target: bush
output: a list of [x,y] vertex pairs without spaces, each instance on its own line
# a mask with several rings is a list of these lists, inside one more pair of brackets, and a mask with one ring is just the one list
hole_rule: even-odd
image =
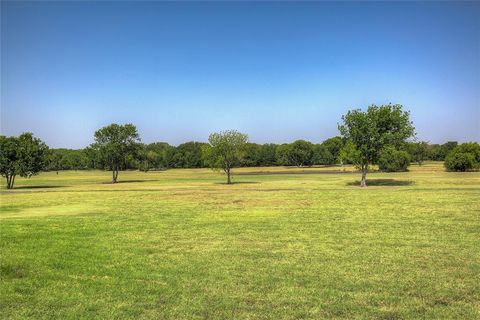
[[474,157],[476,163],[479,164],[480,164],[480,146],[478,143],[474,142],[469,142],[461,144],[456,148],[462,152],[467,153],[471,153]]
[[380,170],[386,172],[396,172],[407,171],[407,168],[410,163],[410,155],[405,151],[399,151],[392,147],[386,147],[382,152],[380,156],[378,165]]
[[458,146],[449,153],[445,159],[444,165],[448,171],[460,171],[462,172],[477,169],[480,167],[480,147],[478,143],[465,143]]

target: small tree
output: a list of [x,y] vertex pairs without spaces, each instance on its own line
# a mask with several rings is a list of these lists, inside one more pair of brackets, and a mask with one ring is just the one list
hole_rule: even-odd
[[32,133],[24,133],[17,137],[10,137],[0,136],[0,174],[5,177],[7,181],[7,189],[12,189],[17,175],[28,178],[44,169],[48,151],[48,147],[39,139],[34,137]]
[[354,164],[361,170],[362,176],[360,186],[366,186],[366,176],[369,165],[378,163],[379,157],[385,146],[389,145],[397,148],[409,138],[414,135],[414,128],[409,118],[409,111],[402,111],[402,105],[388,105],[378,106],[372,105],[364,112],[359,109],[349,111],[342,117],[343,123],[338,126],[343,137],[352,142],[355,152],[352,152]]
[[423,162],[427,159],[428,159],[429,151],[429,146],[427,142],[412,142],[408,143],[407,147],[406,147],[410,155],[413,162],[416,162],[421,166]]
[[444,165],[448,171],[458,171],[463,172],[468,171],[474,169],[476,165],[474,156],[470,153],[466,153],[458,151],[458,150],[451,151],[445,159]]
[[399,172],[406,171],[411,159],[409,154],[405,151],[397,150],[391,146],[387,146],[381,153],[378,163],[379,169],[385,172]]
[[138,143],[140,140],[136,127],[132,124],[119,125],[117,124],[112,124],[102,128],[95,132],[95,142],[92,146],[98,153],[101,162],[112,171],[112,183],[116,183],[117,181],[119,170],[125,167],[126,160],[128,156],[135,155],[138,147]]
[[245,144],[248,142],[248,136],[235,130],[229,130],[217,133],[212,133],[209,137],[209,145],[204,146],[202,149],[202,153],[205,163],[213,169],[220,169],[224,171],[227,176],[227,184],[231,184],[231,172],[232,168],[239,165],[243,152]]
[[446,156],[444,164],[448,171],[467,171],[474,170],[480,168],[480,144],[473,142],[464,143],[456,147]]

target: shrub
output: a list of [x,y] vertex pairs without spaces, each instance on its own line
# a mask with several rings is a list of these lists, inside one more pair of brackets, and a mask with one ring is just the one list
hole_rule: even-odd
[[465,143],[456,147],[446,156],[445,160],[444,165],[448,171],[460,171],[462,172],[477,169],[480,167],[480,147],[478,143],[469,142],[471,143]]
[[400,151],[388,145],[382,152],[380,156],[378,164],[381,171],[388,172],[396,172],[407,171],[407,168],[410,162],[410,155],[405,151]]
[[480,164],[480,146],[478,143],[474,142],[469,142],[461,144],[457,147],[461,152],[470,153],[474,156],[475,162]]

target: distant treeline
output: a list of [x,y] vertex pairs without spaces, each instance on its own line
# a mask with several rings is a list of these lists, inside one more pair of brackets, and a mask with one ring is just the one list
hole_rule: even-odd
[[[240,166],[246,167],[263,166],[302,166],[347,164],[351,162],[347,157],[343,155],[348,146],[343,138],[337,136],[326,140],[319,144],[315,144],[301,139],[289,144],[265,144],[247,143],[244,147],[244,155],[240,161]],[[207,143],[195,142],[187,142],[175,147],[164,142],[158,142],[149,144],[139,144],[136,151],[127,157],[121,169],[158,170],[173,168],[198,168],[207,167],[202,158],[202,147]],[[64,170],[108,169],[100,159],[96,151],[88,147],[84,149],[50,149],[47,158],[46,169],[51,171]],[[427,160],[444,161],[446,156],[459,144],[453,140],[442,144],[431,144],[424,142],[409,142],[404,144],[402,150],[409,154],[411,163],[421,163]]]
[[427,160],[444,161],[445,168],[449,171],[472,171],[480,169],[480,145],[475,142],[459,144],[453,140],[441,145],[415,141],[415,130],[408,111],[404,111],[402,105],[396,104],[380,105],[371,105],[364,111],[357,109],[350,110],[341,117],[342,121],[338,128],[341,135],[326,140],[317,145],[305,140],[298,140],[288,144],[257,144],[249,142],[248,135],[235,130],[228,130],[209,134],[208,143],[188,142],[175,147],[163,142],[147,144],[141,143],[140,136],[135,125],[129,123],[122,125],[114,123],[101,128],[94,133],[94,143],[82,150],[59,149],[51,149],[42,141],[31,133],[24,133],[17,137],[0,136],[0,174],[6,178],[8,190],[13,188],[16,176],[30,177],[44,170],[56,171],[61,170],[102,169],[112,171],[112,183],[117,183],[119,171],[127,169],[137,169],[142,171],[157,170],[172,168],[195,168],[208,167],[223,171],[227,177],[227,184],[232,184],[232,168],[239,167],[268,166],[292,166],[335,165],[352,164],[361,171],[360,187],[365,187],[367,174],[371,165],[377,165],[379,170],[386,172],[397,172],[406,171],[411,163],[421,164]]

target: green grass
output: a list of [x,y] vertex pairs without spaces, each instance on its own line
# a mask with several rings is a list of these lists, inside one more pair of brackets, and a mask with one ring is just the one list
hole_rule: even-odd
[[86,319],[90,318],[208,319],[479,319],[480,313],[480,173],[448,173],[436,162],[420,167],[414,165],[408,173],[373,173],[368,175],[370,187],[363,189],[351,184],[361,177],[349,172],[331,173],[332,168],[245,168],[235,170],[234,185],[226,186],[222,175],[206,169],[179,169],[160,172],[120,172],[120,184],[109,185],[110,173],[101,171],[46,173],[27,179],[17,179],[16,190],[0,190],[0,317],[7,319]]

